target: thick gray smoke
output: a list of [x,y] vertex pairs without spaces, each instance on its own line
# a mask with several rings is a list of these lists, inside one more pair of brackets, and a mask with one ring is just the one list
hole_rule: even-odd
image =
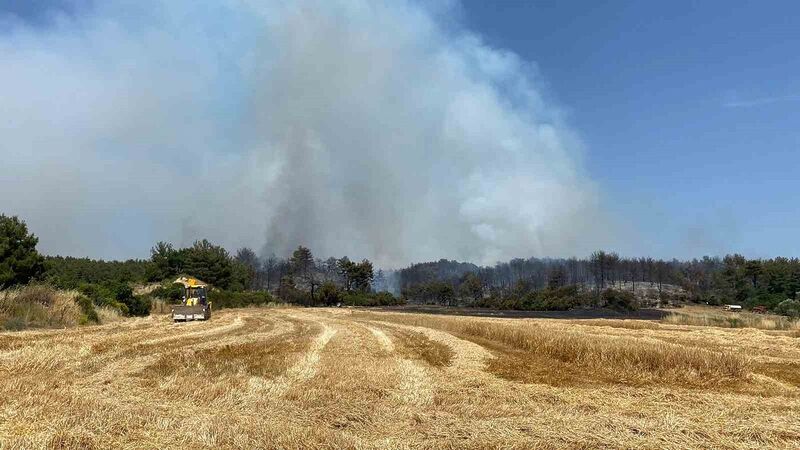
[[533,65],[508,52],[488,47],[477,36],[447,20],[460,7],[445,1],[432,7],[406,1],[229,1],[205,10],[194,1],[152,0],[136,2],[102,1],[67,16],[53,12],[48,23],[32,25],[5,15],[0,32],[0,211],[22,216],[40,237],[44,252],[101,257],[142,257],[156,239],[183,245],[203,236],[232,248],[245,245],[282,254],[302,243],[319,255],[348,255],[394,266],[417,260],[453,258],[487,263],[516,256],[584,254],[605,243],[608,232],[599,214],[595,189],[581,167],[580,146],[556,108],[545,101]]

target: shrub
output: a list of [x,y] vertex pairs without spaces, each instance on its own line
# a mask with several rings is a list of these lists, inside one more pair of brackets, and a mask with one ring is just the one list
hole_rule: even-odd
[[784,315],[791,317],[800,317],[800,300],[786,299],[778,304],[775,308],[775,312],[779,314]]
[[176,301],[181,299],[183,293],[183,289],[180,285],[176,284],[170,284],[166,286],[160,286],[150,292],[150,296],[156,298],[160,298],[172,301]]
[[405,302],[400,298],[396,297],[390,293],[385,291],[376,293],[354,292],[346,293],[342,298],[343,304],[350,306],[385,306],[402,304]]
[[58,291],[49,286],[41,285],[33,285],[20,289],[0,292],[0,316],[3,320],[5,328],[16,330],[29,327],[58,327],[77,325],[81,318],[81,309],[75,301],[76,293],[72,292]]
[[156,314],[169,314],[171,310],[170,303],[160,298],[151,298],[151,304],[150,313],[151,315]]
[[288,303],[308,306],[312,304],[312,299],[310,293],[297,288],[293,277],[289,275],[282,278],[278,287],[277,294],[282,301]]
[[786,295],[781,293],[776,293],[760,292],[755,295],[748,298],[744,304],[744,306],[750,309],[757,306],[765,306],[771,310],[777,310],[778,305],[782,303],[786,299]]
[[330,282],[325,282],[321,287],[319,293],[319,301],[323,304],[329,306],[335,305],[340,302],[341,298],[341,293],[338,288],[334,283]]
[[124,303],[117,301],[114,295],[104,286],[93,284],[83,283],[78,288],[79,292],[90,299],[94,305],[113,308],[118,310],[121,314],[128,315],[128,307]]
[[27,328],[27,324],[25,320],[21,317],[13,317],[6,319],[3,323],[3,328],[10,331],[19,331],[23,330]]
[[79,292],[90,299],[94,305],[113,308],[117,310],[123,315],[138,316],[145,316],[149,314],[151,303],[150,296],[134,296],[132,288],[126,283],[113,281],[100,284],[89,284],[85,283],[80,285]]
[[561,311],[590,305],[594,302],[591,293],[585,292],[574,285],[548,288],[538,291],[532,291],[523,295],[513,294],[505,296],[494,295],[474,303],[473,306],[479,306],[499,309],[518,310],[555,311]]
[[576,285],[557,288],[550,288],[528,295],[525,303],[526,309],[553,311],[561,311],[576,308],[584,305],[584,299]]
[[616,290],[609,288],[602,292],[601,299],[606,306],[613,309],[621,311],[632,311],[637,309],[637,306],[635,296],[629,291]]
[[99,323],[103,324],[117,322],[123,318],[119,310],[110,307],[103,306],[95,308],[99,319]]
[[209,292],[209,299],[212,303],[212,307],[215,309],[232,308],[265,305],[275,301],[273,296],[267,292],[259,291],[249,291],[237,292],[221,290],[216,289]]
[[134,316],[141,316],[141,317],[149,315],[151,307],[151,302],[149,297],[143,296],[132,296],[121,300],[126,307],[129,315]]
[[19,291],[16,297],[16,302],[19,304],[34,304],[46,307],[52,306],[56,301],[57,291],[45,285],[30,285]]

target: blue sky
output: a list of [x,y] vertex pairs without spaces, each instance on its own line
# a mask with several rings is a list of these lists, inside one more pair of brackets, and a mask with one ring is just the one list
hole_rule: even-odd
[[[682,258],[740,252],[752,257],[800,256],[800,39],[800,3],[789,1],[679,1],[663,2],[505,1],[461,0],[461,7],[446,10],[457,29],[474,34],[495,50],[509,50],[530,64],[528,76],[537,80],[536,89],[563,111],[570,128],[583,142],[583,165],[601,194],[601,207],[613,216],[613,225],[623,237],[615,245],[624,254]],[[198,105],[213,105],[195,120],[213,120],[221,130],[217,138],[235,141],[221,157],[208,151],[203,160],[234,167],[237,147],[260,140],[262,135],[239,134],[237,122],[251,114],[248,96],[259,90],[247,84],[258,79],[234,70],[239,58],[265,45],[247,42],[271,33],[280,38],[281,29],[262,33],[246,8],[204,13],[189,2],[142,2],[157,7],[152,17],[166,17],[163,34],[141,34],[147,38],[166,39],[167,45],[153,47],[154,58],[139,53],[137,37],[111,30],[129,41],[119,44],[97,43],[100,51],[131,52],[130,61],[144,61],[159,71],[169,59],[171,49],[187,49],[184,69],[193,70],[193,57],[204,71],[196,85],[203,95]],[[87,250],[91,236],[75,236],[72,248],[56,233],[61,227],[50,215],[38,221],[34,213],[24,214],[51,252],[108,257],[147,256],[138,250],[166,235],[180,246],[197,237],[238,235],[223,218],[215,231],[162,212],[171,206],[166,202],[145,212],[132,207],[121,213],[110,210],[114,200],[82,201],[102,219],[68,218],[84,228],[95,222],[98,229],[88,232],[107,236],[108,248]],[[76,49],[76,36],[92,36],[89,32],[74,33],[68,22],[96,13],[92,0],[6,0],[0,3],[0,32],[20,25],[44,36],[53,28],[68,38],[63,49],[75,52],[79,61],[94,50]],[[121,1],[102,12],[122,24],[138,24],[147,32],[151,15],[139,5],[136,14]],[[41,50],[59,52],[54,40],[32,38],[34,53],[25,48],[14,61],[23,69]],[[423,33],[429,31],[403,10],[388,8],[389,13]],[[464,242],[454,238],[451,244],[429,248],[445,257],[459,257],[449,250],[466,248]],[[157,138],[176,147],[172,158],[186,158],[177,135]],[[170,91],[151,100],[154,104],[181,108]],[[399,33],[399,41],[386,41],[399,49],[412,39]],[[119,181],[117,195],[138,187]],[[74,73],[94,74],[97,68],[91,63]],[[247,233],[267,225],[254,222],[242,226]],[[122,231],[131,231],[130,240],[120,243],[116,237]],[[152,83],[173,82],[169,75],[159,74]],[[262,245],[237,238],[228,245]],[[123,164],[131,154],[123,151],[114,156]],[[371,257],[375,247],[355,247]],[[166,183],[158,196],[171,196]],[[507,242],[509,248],[519,247],[521,240]],[[180,230],[163,231],[178,221]],[[225,191],[213,193],[226,203]],[[331,7],[332,14],[352,14]],[[222,42],[206,54],[201,49]],[[353,27],[364,27],[364,21],[354,20]],[[116,72],[102,68],[100,77]],[[91,192],[97,189],[89,185],[81,188]],[[231,179],[242,175],[229,170]],[[48,239],[48,226],[56,234]],[[386,240],[377,232],[376,241]],[[183,94],[192,97],[191,87]]]
[[636,222],[642,241],[651,243],[654,254],[683,256],[738,251],[755,256],[800,256],[800,29],[797,23],[800,3],[791,1],[681,1],[659,2],[631,1],[589,2],[565,1],[496,1],[464,0],[463,5],[464,21],[492,45],[509,49],[536,63],[552,94],[568,110],[569,118],[585,142],[587,168],[605,193],[607,205],[624,219]]

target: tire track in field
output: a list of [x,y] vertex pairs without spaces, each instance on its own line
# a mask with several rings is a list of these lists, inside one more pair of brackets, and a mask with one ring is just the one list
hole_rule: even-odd
[[142,341],[134,344],[133,348],[144,347],[150,347],[176,340],[183,340],[186,342],[193,342],[200,338],[206,338],[220,334],[224,334],[242,328],[245,324],[242,318],[241,313],[234,318],[232,322],[224,325],[214,324],[216,325],[203,330],[181,333],[179,328],[189,324],[173,324],[176,330],[171,330],[174,334],[162,337]]
[[[169,331],[158,320],[150,318],[137,318],[125,322],[99,326],[81,327],[74,330],[54,330],[27,332],[23,337],[33,339],[18,345],[13,345],[0,350],[0,370],[6,369],[16,372],[17,376],[27,373],[28,369],[43,370],[63,370],[74,371],[89,367],[98,367],[117,358],[113,349],[124,346],[137,337],[147,333]],[[83,330],[83,335],[77,334]]]
[[456,337],[448,332],[422,326],[415,326],[391,322],[375,321],[388,326],[420,333],[432,341],[447,346],[454,353],[450,364],[439,371],[433,372],[435,386],[460,386],[459,390],[466,392],[471,391],[490,391],[499,396],[506,396],[509,391],[509,382],[485,370],[488,361],[495,358],[494,354],[484,347],[476,343]]
[[[283,374],[272,380],[265,380],[259,377],[252,377],[249,381],[249,386],[251,391],[265,391],[266,395],[278,397],[282,396],[291,388],[314,377],[318,371],[320,358],[321,353],[333,337],[338,331],[322,321],[312,320],[323,328],[321,333],[317,335],[312,342],[310,347],[296,364],[292,366]],[[298,320],[305,320],[302,318],[291,315],[288,317]]]
[[[154,392],[154,387],[160,392],[185,390],[185,386],[178,375],[170,375],[162,378],[156,386],[143,383],[140,374],[165,356],[175,355],[186,350],[201,357],[203,352],[227,345],[237,345],[265,341],[295,330],[295,324],[272,315],[240,314],[229,317],[222,314],[217,315],[216,324],[221,326],[204,330],[200,337],[214,336],[213,341],[198,340],[197,331],[176,337],[194,336],[183,345],[164,348],[156,347],[151,354],[134,354],[119,352],[115,354],[116,358],[100,370],[84,378],[73,386],[74,390],[98,401],[113,405],[121,401],[131,405],[157,404],[167,409],[177,399],[169,396],[156,400],[149,398]],[[201,411],[203,402],[213,398],[229,401],[227,396],[232,388],[228,381],[214,379],[205,384],[200,394],[188,390],[185,397],[181,399],[186,410]],[[175,327],[169,326],[176,334],[188,328],[180,326]],[[240,319],[245,325],[238,327],[230,327]],[[228,321],[233,316],[233,322],[227,323],[222,321]]]
[[[115,335],[110,338],[88,343],[82,346],[70,367],[72,371],[82,373],[89,380],[107,380],[109,373],[115,369],[130,373],[140,370],[148,364],[153,362],[160,353],[170,349],[160,348],[159,343],[176,342],[189,334],[195,339],[187,339],[182,346],[189,347],[197,343],[197,338],[207,334],[213,335],[232,331],[238,328],[243,324],[237,322],[238,317],[229,316],[215,322],[204,322],[188,327],[175,326],[172,322],[164,320],[153,320],[151,328],[134,333]],[[188,329],[195,329],[197,331],[182,333]],[[156,334],[148,339],[149,334]]]
[[[452,350],[455,356],[449,367],[453,369],[473,372],[478,371],[483,372],[486,365],[486,361],[495,357],[492,352],[480,345],[470,341],[456,337],[448,332],[422,326],[415,326],[391,322],[375,321],[385,326],[399,329],[403,329],[422,334],[432,341],[445,345]],[[494,376],[487,373],[486,375]]]
[[[434,387],[431,377],[425,367],[417,361],[397,355],[393,355],[396,362],[395,372],[399,382],[396,389],[391,393],[395,400],[402,404],[419,407],[432,404]],[[373,326],[365,325],[373,334],[383,347],[388,353],[395,354],[395,346],[392,340],[386,332],[375,326],[385,326],[383,323],[379,324],[373,322]]]
[[395,351],[394,345],[392,341],[386,333],[379,329],[371,326],[365,326],[375,337],[381,345],[383,349],[387,352],[391,353]]
[[[159,359],[162,355],[180,351],[187,351],[196,352],[195,347],[207,343],[202,338],[236,332],[244,327],[245,323],[240,314],[234,317],[224,317],[216,322],[205,322],[198,324],[198,328],[202,325],[201,330],[184,333],[180,332],[190,327],[176,326],[168,322],[167,329],[171,335],[129,344],[132,338],[116,346],[124,348],[117,351],[104,352],[87,361],[88,364],[84,365],[83,370],[89,370],[90,374],[84,378],[87,383],[95,383],[100,382],[113,383],[120,373],[128,376],[139,372]],[[177,343],[182,345],[163,348],[157,344],[172,343]],[[91,371],[96,366],[101,366],[101,370]]]
[[248,330],[247,331],[241,330],[232,336],[228,336],[212,341],[199,344],[193,347],[197,350],[208,350],[225,346],[239,345],[262,341],[266,341],[272,338],[288,334],[292,332],[296,329],[296,325],[292,322],[278,316],[270,316],[268,321],[263,323],[252,331]]

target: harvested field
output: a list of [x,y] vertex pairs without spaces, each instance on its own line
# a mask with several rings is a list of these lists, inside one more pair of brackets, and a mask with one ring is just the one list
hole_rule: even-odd
[[364,448],[799,448],[800,438],[800,341],[789,331],[702,327],[626,320],[497,319],[339,309],[260,309],[222,310],[209,322],[173,324],[161,315],[73,329],[0,333],[0,448]]

